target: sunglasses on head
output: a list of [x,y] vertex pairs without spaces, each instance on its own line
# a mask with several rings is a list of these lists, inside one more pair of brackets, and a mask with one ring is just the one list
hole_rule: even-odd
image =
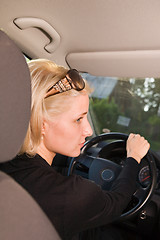
[[45,98],[48,98],[49,96],[56,95],[56,94],[68,91],[72,89],[79,91],[83,90],[85,86],[85,83],[82,77],[76,69],[71,69],[67,72],[66,76],[62,79],[61,79],[50,88],[47,92]]

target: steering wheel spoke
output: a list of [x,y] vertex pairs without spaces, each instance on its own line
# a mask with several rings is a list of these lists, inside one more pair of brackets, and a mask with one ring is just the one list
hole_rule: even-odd
[[144,188],[140,186],[133,195],[136,199],[138,199],[139,202],[144,201],[144,195],[145,197],[147,190],[148,192],[148,188]]

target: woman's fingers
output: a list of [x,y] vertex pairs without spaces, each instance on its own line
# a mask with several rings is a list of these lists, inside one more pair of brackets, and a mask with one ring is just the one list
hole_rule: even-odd
[[127,143],[127,157],[133,157],[139,164],[141,160],[145,155],[146,155],[150,147],[150,145],[146,139],[142,136],[139,134],[135,134],[131,133],[128,138]]

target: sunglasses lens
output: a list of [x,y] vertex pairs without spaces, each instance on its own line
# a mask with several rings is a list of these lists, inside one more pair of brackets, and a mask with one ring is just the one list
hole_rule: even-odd
[[68,71],[68,74],[67,74],[72,81],[74,85],[76,90],[80,91],[80,90],[84,89],[85,85],[85,83],[82,77],[76,69],[72,69]]

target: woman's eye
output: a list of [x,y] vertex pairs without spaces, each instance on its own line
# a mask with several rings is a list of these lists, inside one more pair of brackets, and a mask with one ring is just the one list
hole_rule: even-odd
[[82,119],[82,117],[81,117],[76,120],[78,122],[80,122]]

